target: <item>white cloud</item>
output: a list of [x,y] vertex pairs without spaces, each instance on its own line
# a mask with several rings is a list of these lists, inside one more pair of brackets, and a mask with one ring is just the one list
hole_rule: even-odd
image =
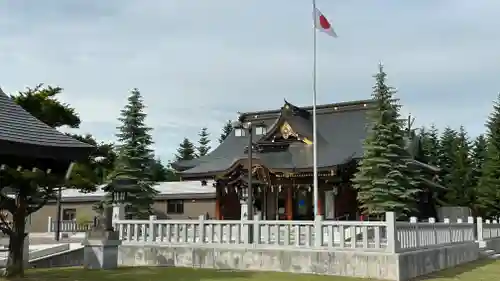
[[[308,2],[277,0],[271,1],[208,1],[199,0],[165,1],[98,0],[70,1],[47,0],[42,3],[22,0],[0,4],[0,61],[4,67],[0,70],[1,84],[5,91],[14,91],[43,82],[65,88],[63,99],[77,108],[84,121],[81,130],[90,132],[103,139],[113,139],[117,118],[131,88],[137,87],[143,93],[149,115],[148,122],[155,130],[156,147],[165,159],[169,159],[184,136],[195,138],[200,127],[207,126],[216,139],[225,120],[235,117],[237,111],[279,108],[284,98],[299,105],[311,104],[312,45],[311,8]],[[435,123],[439,126],[465,124],[473,135],[481,132],[485,117],[500,87],[495,76],[500,70],[499,62],[500,36],[496,30],[499,2],[483,0],[469,1],[461,0],[404,2],[389,0],[359,4],[348,2],[337,3],[321,0],[317,5],[332,21],[340,37],[336,40],[320,35],[318,39],[318,98],[321,103],[367,98],[371,94],[372,75],[377,69],[377,62],[384,61],[391,84],[399,89],[399,96],[407,109],[417,117],[417,124]]]

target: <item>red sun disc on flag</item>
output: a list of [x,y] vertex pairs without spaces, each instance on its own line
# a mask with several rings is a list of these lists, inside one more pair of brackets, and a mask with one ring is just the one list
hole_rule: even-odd
[[319,15],[319,21],[321,28],[326,29],[330,29],[331,27],[330,23],[328,21],[325,16],[321,15]]

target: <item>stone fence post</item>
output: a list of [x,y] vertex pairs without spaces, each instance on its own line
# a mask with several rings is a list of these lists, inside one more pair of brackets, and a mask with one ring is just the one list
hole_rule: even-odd
[[394,212],[386,212],[385,215],[386,222],[387,240],[387,251],[391,253],[396,253],[399,249],[399,242],[397,236],[396,217]]
[[483,225],[483,221],[482,217],[477,217],[476,221],[477,225],[477,239],[479,243],[482,243],[484,240]]
[[157,216],[155,215],[150,215],[149,218],[149,222],[147,235],[147,241],[150,242],[154,242],[156,239],[156,228],[155,221],[157,220]]
[[413,216],[411,217],[410,218],[410,222],[412,225],[414,230],[415,236],[414,235],[415,243],[415,247],[418,248],[420,247],[420,232],[419,228],[418,221],[417,217]]
[[252,243],[255,244],[259,244],[261,240],[260,239],[261,237],[260,216],[255,216],[253,221],[253,225],[252,227],[253,231],[252,235],[253,235],[252,239]]
[[[323,222],[322,217],[321,215],[317,215],[315,216],[314,225],[314,246],[317,247],[321,247],[323,244]],[[353,237],[352,236],[351,241],[355,241],[355,237]]]
[[[205,223],[205,215],[200,215],[199,218],[199,222],[198,226],[199,230],[198,232],[199,238],[197,242],[204,245],[206,236]],[[193,239],[196,239],[196,233],[193,229]]]

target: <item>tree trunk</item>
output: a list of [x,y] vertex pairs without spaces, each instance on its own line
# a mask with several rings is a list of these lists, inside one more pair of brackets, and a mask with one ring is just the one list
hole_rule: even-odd
[[24,251],[25,229],[25,217],[26,210],[24,200],[18,198],[19,203],[17,211],[13,215],[13,219],[12,232],[9,236],[9,253],[8,257],[7,264],[4,274],[5,277],[22,277],[24,274],[24,256],[23,258]]

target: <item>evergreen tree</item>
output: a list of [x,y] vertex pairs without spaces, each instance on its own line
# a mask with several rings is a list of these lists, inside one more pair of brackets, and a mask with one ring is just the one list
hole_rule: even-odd
[[153,152],[150,147],[153,142],[150,133],[151,129],[145,125],[146,114],[143,112],[145,107],[143,103],[142,97],[138,89],[133,89],[128,99],[128,103],[121,111],[119,120],[122,124],[118,128],[117,138],[119,143],[116,164],[111,179],[125,179],[130,180],[136,183],[134,187],[127,191],[127,217],[144,218],[151,214],[151,207],[155,196],[157,192],[153,187],[154,183],[152,169],[152,165],[155,161]]
[[199,157],[203,156],[207,154],[211,148],[209,145],[210,143],[209,134],[206,127],[202,128],[199,134],[199,138],[200,137],[198,141],[199,146],[197,148]]
[[167,172],[167,176],[166,181],[169,182],[176,181],[180,181],[180,177],[178,173],[176,173],[174,169],[172,167],[170,162],[169,162],[166,168]]
[[416,206],[417,196],[420,191],[417,187],[418,183],[409,164],[411,158],[406,148],[406,136],[404,127],[405,121],[400,118],[398,101],[394,98],[395,90],[386,85],[386,74],[380,64],[379,73],[375,75],[376,83],[373,88],[372,96],[376,103],[376,109],[369,113],[369,117],[372,122],[372,127],[364,143],[364,154],[356,174],[353,180],[354,186],[358,191],[358,197],[363,213],[380,217],[387,211],[394,211],[399,216],[406,216],[414,211]]
[[228,120],[225,124],[222,130],[222,132],[219,139],[219,143],[222,143],[229,135],[232,131],[233,130],[232,121],[230,120]]
[[473,168],[472,169],[470,183],[471,187],[475,190],[476,194],[472,205],[473,215],[476,216],[481,215],[479,214],[481,203],[477,198],[478,194],[477,194],[480,190],[479,181],[482,175],[483,165],[485,161],[487,154],[487,145],[485,137],[481,134],[475,139],[472,150],[471,156],[472,164]]
[[448,203],[458,206],[472,206],[472,202],[475,197],[474,190],[471,185],[472,161],[470,157],[471,144],[468,136],[463,126],[461,126],[453,145],[454,146],[453,157],[453,167],[450,174],[451,184],[447,189],[446,197],[445,198]]
[[497,101],[494,104],[493,111],[489,117],[486,125],[487,129],[487,147],[486,158],[483,166],[482,173],[477,192],[478,202],[481,203],[480,209],[482,214],[489,217],[495,217],[500,215],[500,94]]
[[[440,138],[439,145],[439,150],[438,165],[441,171],[439,172],[440,184],[447,189],[451,188],[452,182],[452,177],[451,175],[455,166],[455,152],[456,146],[457,132],[449,127],[446,127],[443,132]],[[445,198],[445,194],[441,194],[441,196],[439,196],[439,200],[446,205],[453,204],[453,202],[447,202]]]
[[428,131],[427,128],[422,128],[420,136],[421,136],[421,142],[425,160],[426,164],[432,165],[438,167],[439,151],[439,136],[438,129],[433,124]]
[[158,158],[154,159],[151,164],[151,172],[153,181],[158,182],[168,181],[167,180],[168,176],[168,172],[167,168],[163,165],[162,161]]
[[196,153],[195,152],[195,147],[194,145],[188,138],[184,138],[179,147],[177,150],[176,161],[189,160],[191,160],[197,157]]

